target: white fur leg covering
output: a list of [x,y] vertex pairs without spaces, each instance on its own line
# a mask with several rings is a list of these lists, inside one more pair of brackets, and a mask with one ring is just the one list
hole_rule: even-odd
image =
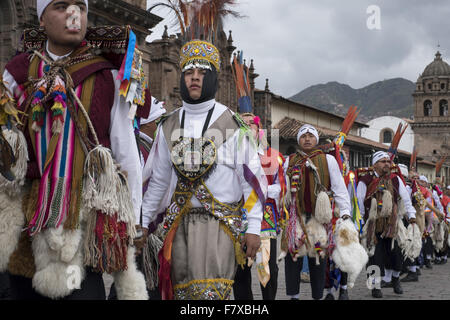
[[53,228],[42,231],[34,236],[32,243],[33,253],[35,260],[36,272],[32,280],[33,287],[36,291],[45,296],[54,299],[59,299],[70,295],[75,289],[79,289],[82,282],[85,276],[85,270],[83,264],[83,258],[81,250],[81,230],[63,230],[61,227],[55,230]]
[[19,240],[21,232],[25,222],[25,218],[22,209],[22,197],[18,196],[10,197],[5,192],[0,192],[0,272],[6,271],[11,254],[16,250]]
[[421,251],[422,247],[422,233],[421,233],[418,225],[414,223],[413,224],[409,224],[406,233],[406,239],[404,248],[402,248],[403,255],[407,258],[409,258],[412,260],[418,257]]
[[307,232],[311,246],[308,251],[308,256],[316,259],[316,265],[318,261],[317,253],[315,249],[315,243],[319,243],[321,248],[324,250],[320,253],[320,257],[324,257],[325,253],[324,251],[327,246],[328,239],[327,232],[324,226],[320,223],[319,223],[315,217],[311,217],[311,218],[308,222],[305,227],[306,227]]
[[16,250],[25,220],[22,208],[22,200],[25,193],[29,188],[29,186],[24,186],[28,158],[27,145],[25,138],[22,132],[18,130],[10,130],[6,129],[1,131],[13,150],[16,158],[16,163],[11,169],[15,176],[15,181],[7,181],[1,174],[0,177],[0,272],[6,271],[11,254]]
[[332,258],[338,268],[342,271],[348,273],[348,288],[353,288],[355,281],[359,274],[366,264],[368,260],[368,255],[365,249],[359,242],[358,233],[352,221],[348,219],[346,220],[339,219],[336,224],[335,234],[336,240],[336,246],[332,254]]
[[127,260],[127,270],[119,272],[113,274],[115,286],[116,286],[117,296],[119,300],[147,300],[149,299],[146,287],[146,284],[144,276],[137,268],[135,260],[135,251],[134,247],[128,247]]
[[319,223],[323,224],[327,224],[331,221],[332,217],[332,210],[330,200],[326,192],[322,191],[317,196],[315,211],[315,217]]
[[[400,218],[397,221],[397,235],[395,239],[397,241],[400,248],[403,249],[405,248],[407,239],[408,239],[407,230],[404,225],[404,224]],[[394,245],[394,241],[392,241],[392,245]]]

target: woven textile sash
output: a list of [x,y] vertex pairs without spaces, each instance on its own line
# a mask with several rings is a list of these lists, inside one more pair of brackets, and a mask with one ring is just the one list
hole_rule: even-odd
[[[330,190],[330,179],[327,160],[324,152],[320,150],[314,150],[306,157],[305,157],[298,153],[293,156],[289,159],[289,167],[286,174],[292,178],[292,172],[294,167],[298,167],[300,170],[300,179],[296,197],[300,199],[299,203],[298,214],[306,212],[305,211],[306,204],[309,203],[312,211],[311,213],[314,215],[317,196],[315,193],[316,187],[313,170],[308,170],[308,181],[306,177],[306,162],[308,159],[317,167],[320,180],[320,183],[324,186],[327,191]],[[307,187],[306,182],[310,183]]]
[[[63,113],[64,124],[63,129],[59,134],[52,132],[52,119],[50,109],[46,112],[43,125],[37,133],[31,128],[32,120],[30,115],[28,126],[34,151],[41,176],[37,198],[37,204],[28,226],[30,235],[34,235],[42,229],[51,227],[57,228],[64,222],[64,227],[75,228],[78,223],[78,217],[81,194],[81,181],[83,174],[83,166],[85,157],[80,140],[76,133],[75,123],[66,107]],[[76,87],[74,91],[81,100],[87,112],[89,112],[91,99],[96,75],[91,75]],[[45,62],[35,56],[30,65],[30,77],[42,78],[44,70]],[[75,103],[75,107],[81,127],[85,130],[86,122],[79,111],[78,107]]]

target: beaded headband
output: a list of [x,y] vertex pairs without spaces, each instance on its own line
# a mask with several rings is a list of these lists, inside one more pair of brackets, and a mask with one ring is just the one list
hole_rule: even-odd
[[218,50],[215,46],[208,42],[199,40],[194,40],[187,43],[181,48],[180,53],[180,67],[183,73],[184,72],[189,69],[195,68],[206,69],[212,70],[211,66],[212,64],[219,73],[220,69],[220,55]]

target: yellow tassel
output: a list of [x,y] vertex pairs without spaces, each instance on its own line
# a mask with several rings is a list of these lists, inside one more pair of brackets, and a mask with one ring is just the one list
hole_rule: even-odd
[[58,113],[61,112],[61,115],[64,109],[63,106],[60,102],[55,102],[51,108],[51,109],[53,112],[58,111]]
[[33,114],[35,112],[43,112],[45,111],[42,105],[40,103],[35,105],[34,105],[32,109]]

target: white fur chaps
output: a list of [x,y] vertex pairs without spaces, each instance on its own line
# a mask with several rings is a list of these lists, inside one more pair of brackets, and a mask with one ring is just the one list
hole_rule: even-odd
[[442,221],[435,225],[434,231],[431,235],[431,236],[435,250],[440,251],[442,248],[443,250],[445,233],[444,227],[445,221]]
[[82,244],[81,240],[82,236],[82,230],[64,230],[62,226],[58,228],[49,228],[38,233],[33,237],[32,244],[33,253],[35,261],[36,272],[32,280],[33,287],[36,291],[45,296],[54,299],[59,299],[71,294],[75,289],[79,289],[82,282],[85,276],[85,269],[83,265]]
[[146,282],[143,273],[138,270],[136,265],[135,258],[135,251],[134,247],[129,246],[127,256],[127,263],[128,267],[127,270],[119,272],[113,274],[115,286],[116,286],[117,296],[119,300],[147,300],[149,299],[146,287]]
[[336,223],[335,235],[336,241],[336,246],[332,254],[332,258],[338,268],[342,271],[348,273],[348,283],[349,289],[353,287],[357,277],[368,261],[368,255],[365,249],[359,242],[358,233],[353,223],[350,219],[344,220],[338,219]]
[[[307,256],[311,257],[316,258],[316,264],[318,265],[320,261],[319,260],[320,257],[325,258],[325,249],[328,244],[328,239],[327,232],[324,226],[318,222],[316,218],[313,215],[305,226],[311,246],[307,250],[306,243],[306,239],[304,244],[300,247],[298,252],[292,257],[293,261],[297,261],[299,257]],[[297,220],[296,224],[296,228],[297,238],[301,238],[304,233],[298,220]],[[278,263],[289,253],[282,251],[279,256],[277,260]],[[322,250],[319,254],[315,249],[315,244],[320,243]],[[304,222],[306,220],[306,216],[304,214],[302,217]]]
[[405,242],[403,247],[401,247],[404,257],[412,260],[418,257],[420,254],[422,247],[422,233],[419,228],[419,226],[415,223],[411,224],[409,224],[406,233],[406,237]]
[[28,157],[26,141],[21,131],[5,130],[2,131],[5,138],[11,146],[14,151],[16,159],[16,163],[11,169],[16,178],[14,181],[8,181],[0,174],[0,272],[6,271],[11,254],[16,250],[22,229],[25,223],[25,217],[22,208],[22,200],[24,195],[30,186],[24,186]]
[[25,222],[25,218],[22,209],[22,196],[9,197],[5,192],[0,191],[0,272],[6,271],[11,254],[16,250],[19,240],[21,232]]

